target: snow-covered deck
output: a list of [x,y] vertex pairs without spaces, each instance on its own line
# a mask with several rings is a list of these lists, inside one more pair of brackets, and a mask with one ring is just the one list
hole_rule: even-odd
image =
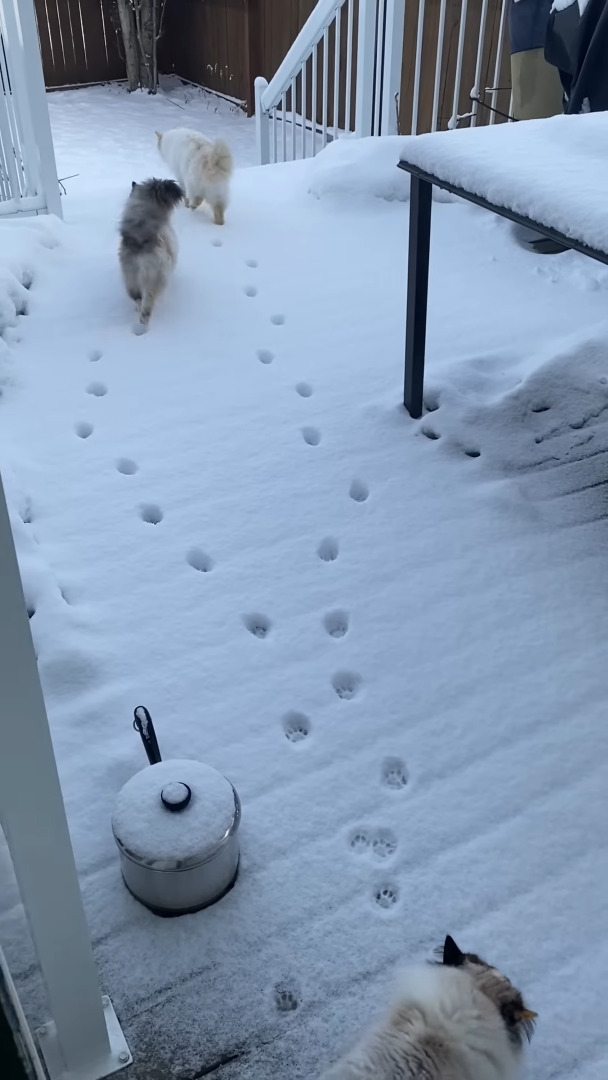
[[[606,806],[608,783],[607,666],[608,478],[608,270],[572,253],[545,259],[518,248],[506,223],[455,201],[435,206],[426,398],[434,411],[414,423],[401,407],[408,177],[396,167],[404,140],[336,143],[312,163],[238,170],[226,226],[218,231],[202,213],[178,212],[181,257],[176,276],[145,337],[134,337],[117,269],[115,223],[131,180],[160,172],[153,129],[184,122],[232,137],[240,165],[254,156],[252,126],[227,111],[99,89],[50,98],[60,175],[80,174],[66,183],[65,226],[40,221],[7,227],[2,258],[0,454],[72,834],[103,988],[111,995],[135,1055],[133,1080],[191,1080],[211,1073],[225,1080],[310,1080],[375,1015],[398,962],[425,956],[447,933],[508,970],[540,1017],[528,1061],[529,1076],[605,1080],[608,1059],[603,982],[608,964]],[[243,799],[242,872],[234,891],[207,912],[174,920],[157,919],[134,901],[123,887],[109,820],[117,790],[146,761],[130,719],[138,703],[150,707],[164,757],[195,756],[226,773]],[[31,1020],[47,1016],[6,851],[1,848],[0,937]]]

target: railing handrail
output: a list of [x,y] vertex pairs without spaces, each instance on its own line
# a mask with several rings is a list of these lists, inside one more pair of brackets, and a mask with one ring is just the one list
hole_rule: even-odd
[[346,0],[319,0],[288,51],[278,69],[261,96],[261,106],[267,113],[276,105],[290,85],[293,77],[299,70],[334,19],[336,12],[344,6]]

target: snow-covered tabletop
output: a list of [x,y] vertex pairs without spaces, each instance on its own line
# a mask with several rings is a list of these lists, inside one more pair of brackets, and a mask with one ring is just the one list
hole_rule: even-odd
[[483,198],[497,207],[503,207],[604,253],[608,253],[608,205],[606,195],[608,171],[608,113],[594,113],[419,135],[406,138],[400,162],[412,165],[446,183]]

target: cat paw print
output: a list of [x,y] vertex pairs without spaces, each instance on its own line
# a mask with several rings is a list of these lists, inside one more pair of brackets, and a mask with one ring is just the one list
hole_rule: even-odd
[[362,830],[357,830],[350,836],[349,845],[354,854],[361,855],[368,853],[370,846],[370,839],[366,832]]
[[281,982],[275,985],[273,993],[274,1002],[276,1010],[281,1013],[286,1013],[294,1011],[299,1007],[299,996],[295,987],[290,984]]
[[397,849],[398,843],[397,838],[391,832],[379,832],[374,837],[372,841],[372,851],[375,857],[383,860],[391,857]]
[[389,757],[383,762],[381,772],[382,783],[393,791],[401,790],[407,785],[408,777],[406,766],[402,759],[395,757]]
[[396,886],[387,884],[379,887],[374,893],[374,901],[377,906],[384,910],[389,910],[397,904],[398,898],[398,891]]

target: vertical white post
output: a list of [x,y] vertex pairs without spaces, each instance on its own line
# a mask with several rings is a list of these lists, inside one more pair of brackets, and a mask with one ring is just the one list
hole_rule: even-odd
[[306,58],[302,66],[301,73],[301,100],[302,136],[301,143],[302,157],[304,160],[307,156],[307,70],[308,58]]
[[440,11],[438,33],[435,72],[431,127],[432,132],[437,130],[439,119],[439,101],[442,67],[445,27],[447,0],[440,0]]
[[287,96],[286,92],[283,92],[281,98],[282,131],[282,160],[284,163],[287,159],[286,123]]
[[269,117],[262,105],[262,96],[268,85],[267,80],[259,75],[255,80],[254,85],[255,118],[256,130],[256,138],[258,150],[259,161],[262,165],[270,163],[270,144]]
[[482,6],[480,20],[479,34],[474,86],[471,92],[472,101],[470,126],[475,126],[477,117],[480,94],[481,94],[481,74],[486,31],[488,8],[488,4],[489,0],[482,0]]
[[353,42],[353,8],[354,0],[347,0],[347,53],[346,76],[345,101],[345,130],[348,134],[351,130],[352,106],[351,95],[352,97],[352,76]]
[[418,19],[416,43],[413,97],[412,110],[411,134],[417,134],[419,117],[418,115],[419,109],[421,74],[421,65],[423,41],[423,36],[425,16],[425,0],[419,0],[418,9]]
[[333,138],[337,141],[339,130],[339,106],[340,72],[341,40],[341,8],[337,9],[334,24],[334,74],[333,97]]
[[291,120],[292,130],[291,134],[292,154],[292,160],[295,161],[297,157],[297,128],[296,124],[297,116],[297,74],[291,79]]
[[102,1077],[120,1068],[131,1059],[124,1043],[116,1055],[112,1046],[86,922],[33,645],[1,477],[0,479],[0,816],[47,990],[54,1023],[45,1027],[49,1037],[55,1036],[55,1054],[70,1077]]
[[[29,110],[38,153],[38,170],[41,188],[48,211],[62,218],[61,199],[47,101],[35,13],[34,0],[6,0],[5,15],[7,22],[7,37],[9,44],[9,54],[14,55],[15,50],[11,43],[11,37],[19,41],[21,54],[17,59],[16,70],[22,65],[26,90],[26,106]],[[20,88],[18,80],[15,90],[19,92]]]
[[454,87],[452,114],[448,124],[448,129],[456,129],[458,122],[459,104],[462,76],[463,61],[467,14],[468,0],[462,0],[460,19],[460,24],[457,51],[457,57]]
[[318,42],[314,47],[312,55],[312,88],[311,113],[312,135],[312,156],[316,156],[317,128],[317,94],[318,72]]
[[359,138],[373,134],[373,112],[375,65],[375,51],[377,0],[360,0],[358,19],[358,39],[356,84],[355,133]]
[[386,0],[378,0],[376,28],[376,47],[373,104],[372,135],[381,135],[381,113],[385,70],[384,65],[384,36]]
[[[507,22],[507,0],[503,0],[502,5],[494,72],[493,87],[491,99],[491,108],[496,110],[499,89],[499,85],[506,26]],[[496,115],[496,112],[490,112],[489,124],[494,124]]]
[[323,36],[323,52],[322,75],[322,138],[321,142],[322,148],[325,148],[327,141],[328,119],[328,82],[329,78],[328,71],[329,41],[329,29],[325,28]]
[[383,95],[381,119],[381,134],[398,134],[398,113],[404,46],[404,32],[405,0],[387,0],[384,60],[385,73],[383,83]]

